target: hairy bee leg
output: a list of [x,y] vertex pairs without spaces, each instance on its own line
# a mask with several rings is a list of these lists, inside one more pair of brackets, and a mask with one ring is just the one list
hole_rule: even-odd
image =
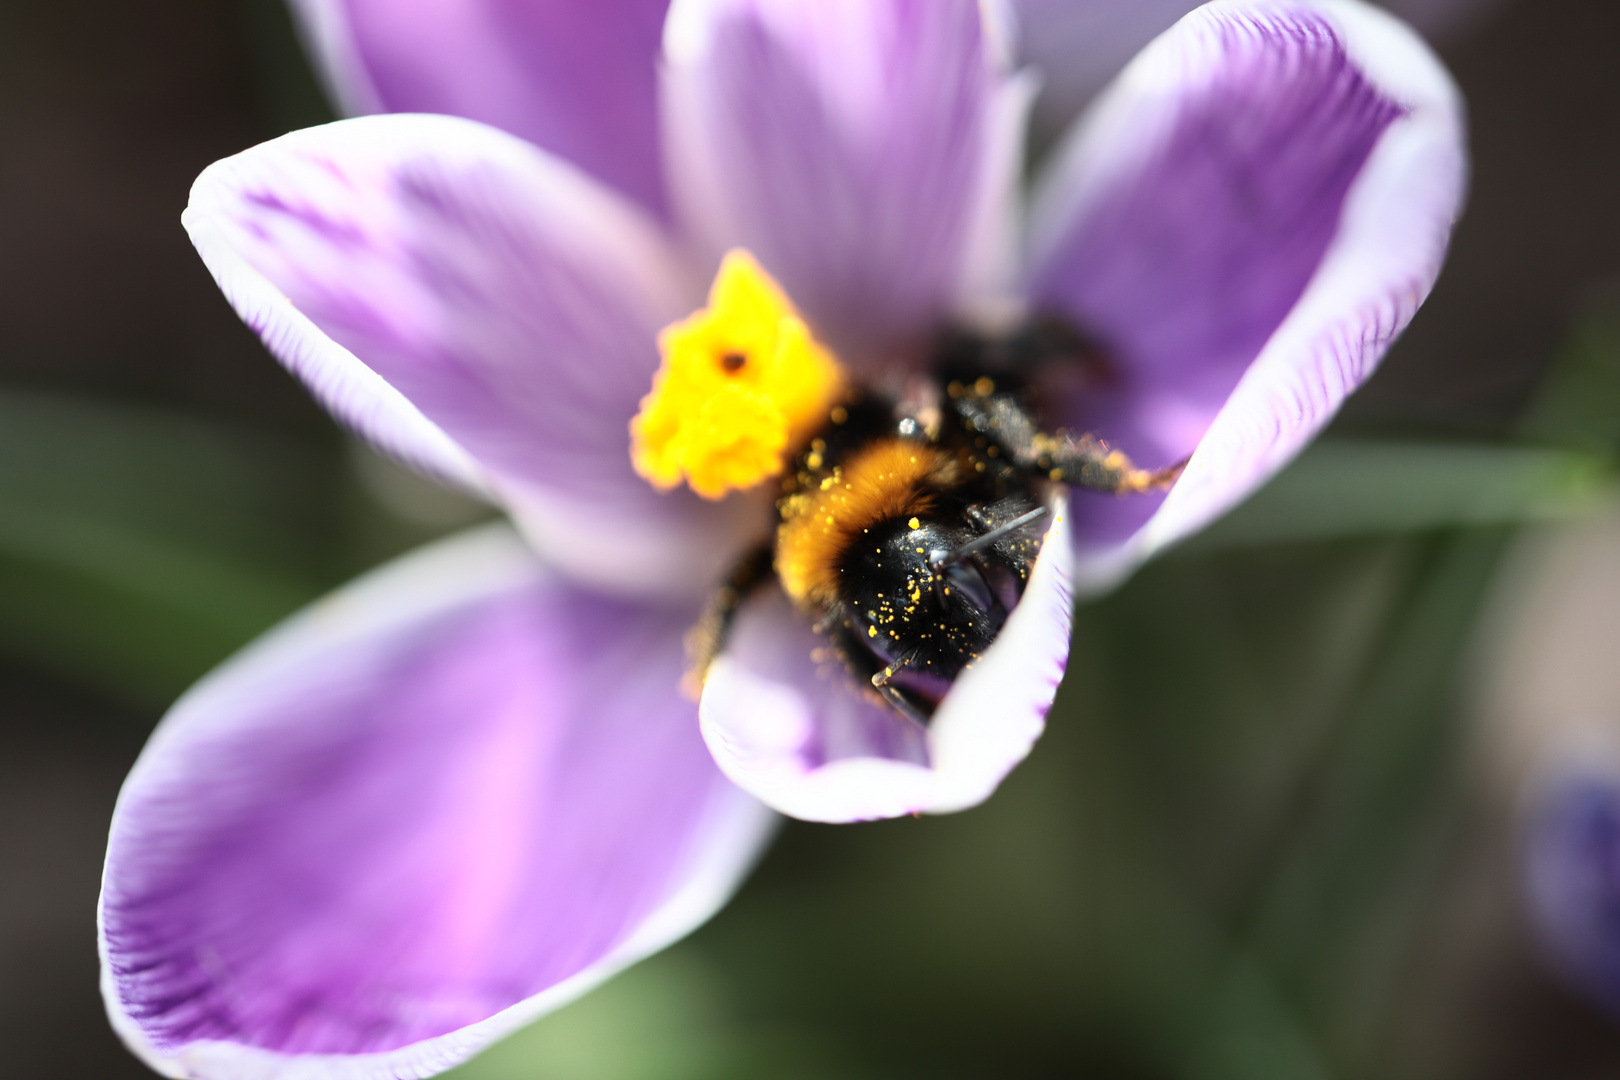
[[1044,433],[1032,413],[1016,394],[997,390],[992,379],[982,377],[971,384],[951,383],[946,394],[951,407],[969,431],[977,432],[1005,453],[1018,468],[1092,490],[1121,494],[1168,488],[1185,469],[1186,460],[1158,470],[1138,469],[1122,451],[1112,450],[1090,433],[1075,436],[1067,432]]
[[912,650],[870,677],[871,684],[889,705],[906,716],[920,723],[927,724],[928,718],[890,681],[895,674],[912,663],[916,658],[916,653]]
[[897,687],[891,684],[886,683],[875,688],[888,705],[905,717],[925,726],[929,723],[930,717],[918,710],[912,702],[905,697]]
[[723,649],[740,608],[756,590],[774,579],[774,548],[766,542],[753,549],[738,561],[709,599],[699,620],[686,635],[685,644],[689,663],[681,685],[682,692],[694,700],[699,698],[708,670]]
[[1118,494],[1136,493],[1168,489],[1186,468],[1188,458],[1154,471],[1136,468],[1122,452],[1110,449],[1089,433],[1076,437],[1061,432],[1058,436],[1042,436],[1045,444],[1037,447],[1031,467],[1045,472],[1049,479],[1066,482],[1089,489]]
[[915,657],[910,654],[885,668],[875,667],[880,661],[860,644],[860,638],[844,619],[841,611],[836,609],[828,615],[831,623],[828,633],[832,646],[856,680],[857,686],[868,681],[873,691],[886,705],[905,717],[925,726],[929,723],[930,715],[921,709],[889,680],[893,674]]

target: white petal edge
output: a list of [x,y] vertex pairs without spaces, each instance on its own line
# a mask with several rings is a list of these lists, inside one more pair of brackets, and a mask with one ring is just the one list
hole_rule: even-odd
[[[1142,98],[1195,84],[1216,57],[1187,48],[1198,39],[1184,24],[1231,13],[1308,10],[1331,22],[1352,61],[1377,90],[1409,111],[1388,127],[1350,189],[1337,233],[1300,299],[1247,370],[1194,452],[1181,478],[1147,524],[1122,545],[1079,552],[1075,580],[1082,595],[1106,591],[1151,556],[1209,524],[1251,494],[1295,457],[1336,411],[1343,398],[1373,372],[1383,353],[1409,322],[1436,280],[1467,188],[1464,106],[1456,84],[1426,45],[1401,20],[1357,0],[1294,0],[1278,3],[1218,0],[1196,10],[1145,49],[1072,132],[1037,191],[1031,220],[1032,264],[1042,261],[1041,240],[1061,237],[1064,223],[1085,212],[1115,177],[1141,161],[1121,154],[1105,161],[1087,150],[1094,145],[1133,146],[1139,156],[1150,154],[1158,132],[1140,129]],[[1159,109],[1162,124],[1174,118]]]
[[961,675],[933,718],[928,737],[931,766],[871,757],[842,758],[808,771],[784,757],[762,759],[733,745],[718,715],[738,699],[771,700],[787,718],[806,710],[802,698],[786,684],[764,685],[759,677],[723,654],[710,671],[699,713],[703,735],[723,773],[774,810],[802,820],[837,823],[896,817],[919,812],[948,813],[972,807],[986,800],[1011,770],[1027,756],[1040,735],[1067,661],[1073,615],[1072,546],[1065,507],[1058,507],[1024,595],[983,660]]
[[[617,947],[585,970],[476,1024],[392,1051],[373,1054],[284,1054],[222,1041],[196,1041],[174,1056],[154,1048],[122,1006],[110,973],[100,903],[97,912],[102,994],[112,1026],[132,1051],[161,1076],[202,1080],[422,1080],[464,1062],[494,1042],[587,993],[618,972],[685,937],[724,906],[770,840],[780,820],[743,791],[730,790],[710,810],[709,840],[678,875],[686,882]],[[259,689],[298,672],[323,652],[375,636],[395,625],[512,590],[547,574],[517,534],[505,523],[473,529],[438,542],[365,575],[295,615],[218,668],[187,692],[155,731],[127,779],[113,817],[144,788],[164,781],[165,744],[229,722],[258,700]]]

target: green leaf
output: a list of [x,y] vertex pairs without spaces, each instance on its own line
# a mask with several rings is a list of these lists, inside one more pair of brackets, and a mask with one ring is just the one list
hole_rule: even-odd
[[161,411],[9,390],[0,394],[0,649],[142,705],[160,704],[263,629],[324,590],[335,577],[330,551],[337,480],[343,476],[330,449]]
[[1602,458],[1579,452],[1509,445],[1344,439],[1320,441],[1249,500],[1185,546],[1197,550],[1418,532],[1461,526],[1485,526],[1575,517],[1594,509],[1614,493],[1614,475]]
[[446,1080],[660,1080],[854,1080],[870,1074],[788,1026],[751,1024],[741,1019],[715,966],[689,945],[682,945],[644,961],[600,988],[493,1047],[470,1062],[446,1074]]
[[1523,437],[1598,454],[1613,455],[1620,451],[1620,305],[1610,298],[1591,306],[1575,326],[1518,426]]

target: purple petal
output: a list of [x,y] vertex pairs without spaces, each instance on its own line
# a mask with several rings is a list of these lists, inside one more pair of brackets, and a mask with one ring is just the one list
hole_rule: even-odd
[[491,123],[565,159],[658,212],[666,205],[658,148],[656,68],[667,0],[546,0],[292,0],[314,55],[341,107],[351,115],[384,112],[442,113]]
[[708,674],[700,708],[704,737],[725,775],[776,810],[808,821],[843,822],[963,809],[981,803],[1029,752],[1040,734],[1067,660],[1072,619],[1071,546],[1064,512],[1056,515],[1023,598],[983,660],[960,676],[926,728],[868,700],[835,661],[812,658],[824,651],[824,642],[776,590],[745,607],[734,629],[731,645]]
[[665,141],[676,201],[711,256],[738,244],[752,250],[845,357],[859,361],[908,336],[926,332],[963,297],[978,300],[1008,288],[1009,219],[1021,155],[1021,132],[1032,83],[1002,74],[1002,48],[983,12],[996,6],[967,0],[819,0],[814,4],[772,0],[676,0],[666,26]]
[[460,536],[379,571],[298,615],[195,687],[163,721],[126,783],[113,818],[100,912],[105,996],[116,1027],[153,1067],[184,1076],[421,1077],[454,1065],[487,1043],[691,930],[725,902],[768,833],[769,814],[720,776],[697,733],[695,707],[677,693],[686,618],[584,593],[544,571],[510,531],[498,527]]
[[[347,121],[295,133],[214,164],[198,178],[184,219],[193,241],[238,312],[335,414],[384,448],[430,470],[492,488],[553,562],[606,588],[633,591],[701,589],[722,572],[746,507],[736,500],[719,508],[683,491],[660,496],[631,470],[628,426],[658,364],[656,332],[700,303],[703,283],[685,276],[656,226],[639,211],[558,160],[487,126],[448,117],[389,116]],[[587,521],[592,542],[579,541]]]
[[1098,434],[1149,467],[1193,457],[1168,499],[1118,499],[1078,495],[1075,530],[1084,551],[1079,576],[1089,582],[1111,578],[1148,553],[1196,530],[1246,496],[1301,449],[1366,377],[1427,295],[1438,273],[1466,181],[1461,106],[1450,79],[1421,41],[1395,19],[1351,0],[1279,4],[1217,3],[1195,11],[1140,55],[1074,134],[1044,185],[1034,218],[1033,298],[1066,313],[1103,343],[1116,361],[1114,384],[1072,403],[1070,423]]

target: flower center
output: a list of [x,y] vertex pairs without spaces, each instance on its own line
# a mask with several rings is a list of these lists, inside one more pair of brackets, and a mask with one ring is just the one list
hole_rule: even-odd
[[716,499],[782,474],[792,453],[823,424],[845,385],[845,375],[834,354],[816,341],[784,292],[747,251],[735,249],[725,255],[709,295],[708,306],[662,330],[657,341],[663,361],[630,426],[632,463],[638,474],[663,491],[685,482],[702,497]]

